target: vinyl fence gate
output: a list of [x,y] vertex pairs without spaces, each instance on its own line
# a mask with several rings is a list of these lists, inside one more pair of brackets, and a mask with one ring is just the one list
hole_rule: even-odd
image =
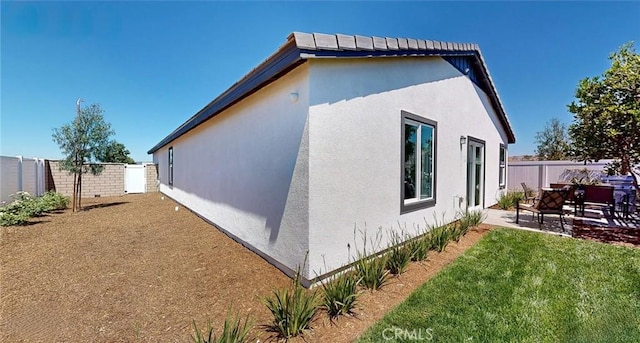
[[125,193],[129,194],[136,193],[146,193],[146,165],[125,165]]

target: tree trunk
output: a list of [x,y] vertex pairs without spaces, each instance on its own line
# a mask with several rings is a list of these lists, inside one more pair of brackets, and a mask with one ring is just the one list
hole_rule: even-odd
[[80,174],[79,172],[78,183],[78,198],[77,196],[78,202],[78,210],[79,212],[82,208],[81,201],[82,197],[81,194],[82,196],[81,190],[82,192],[82,183],[81,179],[82,175],[82,167],[81,170]]
[[73,174],[73,184],[72,203],[72,211],[75,212],[76,212],[76,203],[77,185],[77,174],[75,171]]

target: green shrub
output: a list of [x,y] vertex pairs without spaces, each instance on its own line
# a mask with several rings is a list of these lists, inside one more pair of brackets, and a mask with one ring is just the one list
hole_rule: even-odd
[[[376,233],[375,237],[369,241],[367,239],[367,231],[365,226],[365,231],[360,231],[363,242],[363,247],[361,251],[356,244],[356,261],[354,264],[354,270],[357,276],[360,280],[360,284],[366,288],[373,290],[381,288],[387,281],[387,277],[389,272],[386,268],[387,258],[385,255],[378,256],[377,254],[370,254],[366,244],[370,244],[373,248],[373,251],[379,250],[381,240],[383,232],[381,227]],[[356,232],[354,228],[354,242]]]
[[398,275],[404,272],[411,260],[411,251],[409,247],[402,242],[401,236],[397,233],[392,231],[391,233],[391,239],[390,241],[391,247],[386,255],[386,267],[390,272],[391,274]]
[[450,239],[459,242],[460,238],[464,235],[463,227],[459,221],[458,222],[452,223],[448,225],[447,224],[449,231],[450,229]]
[[14,201],[10,205],[5,206],[4,210],[11,213],[18,214],[22,213],[28,217],[33,217],[40,216],[45,210],[41,202],[26,192],[18,192],[12,196]]
[[466,235],[471,228],[472,227],[471,223],[471,219],[465,216],[464,216],[458,220],[457,225],[459,226],[459,230],[462,236]]
[[5,212],[4,209],[0,209],[0,226],[26,225],[28,222],[29,218],[26,214],[21,212],[15,213],[9,212]]
[[195,321],[193,321],[194,331],[195,331],[192,337],[193,343],[240,343],[249,342],[248,335],[253,325],[247,316],[243,322],[239,316],[233,318],[230,312],[225,319],[222,334],[217,338],[214,332],[210,320],[204,336],[197,326]]
[[513,208],[517,202],[524,200],[524,193],[521,191],[509,191],[505,193],[502,193],[498,199],[498,204],[497,204],[500,209],[507,210]]
[[2,216],[0,220],[0,225],[4,226],[15,225],[25,225],[30,217],[36,217],[54,210],[66,208],[69,199],[60,194],[53,192],[46,192],[43,196],[35,198],[26,192],[18,192],[12,196],[13,202],[1,208],[0,212]]
[[428,251],[430,248],[430,240],[428,234],[427,234],[411,239],[407,242],[407,246],[410,251],[411,255],[411,261],[424,261],[427,257]]
[[43,196],[38,199],[43,203],[43,208],[45,208],[45,212],[47,212],[66,209],[69,202],[69,198],[59,193],[51,191],[47,191]]
[[364,257],[364,254],[358,253],[358,260],[355,265],[355,270],[360,280],[360,284],[369,289],[376,290],[387,284],[387,277],[389,272],[386,268],[387,262],[387,257],[384,255],[378,256]]
[[323,304],[327,311],[328,315],[332,318],[346,314],[351,314],[358,298],[357,286],[360,280],[354,272],[349,272],[339,276],[335,277],[325,282],[326,281],[321,282],[323,297]]
[[300,273],[298,271],[290,289],[277,290],[273,292],[273,297],[269,297],[264,300],[264,303],[273,315],[273,321],[270,328],[286,339],[296,336],[305,332],[309,327],[311,321],[319,307],[318,297],[316,292],[307,290],[300,284]]
[[469,211],[465,212],[462,218],[467,222],[468,222],[469,226],[472,227],[480,225],[486,218],[486,214],[481,210],[476,210],[472,211]]
[[432,228],[429,233],[430,241],[430,248],[439,252],[443,252],[446,247],[451,239],[452,231],[449,225],[443,225]]

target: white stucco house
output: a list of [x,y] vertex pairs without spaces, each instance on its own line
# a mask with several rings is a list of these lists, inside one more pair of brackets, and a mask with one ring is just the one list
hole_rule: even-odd
[[496,203],[497,196],[506,185],[507,145],[515,142],[515,136],[481,53],[477,45],[414,39],[300,33],[296,32],[272,55],[148,151],[158,167],[161,192],[174,199],[289,274],[302,264],[308,252],[308,265],[301,270],[306,282],[353,262],[356,246],[363,247],[360,231],[366,229],[372,237],[378,228],[390,229],[405,225],[410,232],[436,220],[453,221],[459,213],[469,208],[484,208]]

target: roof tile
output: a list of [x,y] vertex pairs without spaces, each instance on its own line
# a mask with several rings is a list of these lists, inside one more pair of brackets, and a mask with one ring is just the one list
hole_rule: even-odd
[[408,40],[405,38],[397,38],[398,46],[400,50],[408,50],[409,48],[408,44]]
[[320,33],[315,33],[313,34],[316,46],[319,49],[335,50],[339,50],[338,45],[337,39],[335,35],[324,34]]
[[315,50],[317,48],[316,47],[313,35],[308,33],[294,32],[293,35],[296,43],[299,48],[306,49],[311,49]]
[[418,50],[418,41],[415,39],[408,38],[407,40],[408,42],[408,48],[414,50]]
[[338,47],[341,49],[348,50],[357,50],[355,38],[353,35],[349,35],[337,34]]
[[386,40],[387,45],[390,51],[391,50],[397,50],[399,49],[398,44],[398,40],[395,38],[393,38],[387,37]]
[[385,38],[377,37],[373,36],[375,37],[372,37],[373,41],[373,45],[375,50],[388,50],[387,46],[387,42]]
[[355,37],[356,46],[358,49],[367,50],[374,50],[374,45],[372,37],[368,37],[357,35]]

